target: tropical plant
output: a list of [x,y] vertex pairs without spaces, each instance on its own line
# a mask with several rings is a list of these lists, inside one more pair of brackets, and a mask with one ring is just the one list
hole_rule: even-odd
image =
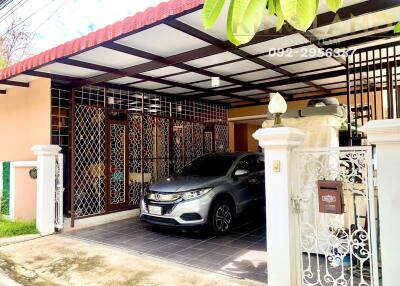
[[[277,32],[281,29],[285,21],[297,30],[306,31],[312,24],[317,15],[319,4],[319,0],[230,0],[227,22],[227,37],[229,41],[236,45],[248,43],[255,35],[262,23],[267,11],[270,16],[275,15],[277,18],[276,26]],[[203,11],[203,22],[205,29],[209,29],[213,27],[217,21],[225,4],[225,0],[205,0]],[[325,0],[328,8],[335,13],[343,6],[343,0]],[[400,22],[393,31],[400,34]]]

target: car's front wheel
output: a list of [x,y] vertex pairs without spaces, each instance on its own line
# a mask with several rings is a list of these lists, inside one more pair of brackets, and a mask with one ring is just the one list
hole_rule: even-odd
[[213,231],[217,234],[223,234],[227,233],[230,229],[233,221],[233,209],[230,203],[226,201],[219,201],[213,205],[211,212],[211,215],[209,219],[209,223]]

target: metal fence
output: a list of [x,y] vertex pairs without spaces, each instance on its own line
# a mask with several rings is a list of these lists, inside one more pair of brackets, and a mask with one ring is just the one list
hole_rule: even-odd
[[400,118],[400,90],[399,83],[400,79],[399,68],[400,61],[398,55],[400,51],[400,41],[387,44],[378,46],[359,49],[352,54],[347,60],[346,66],[347,70],[347,91],[348,113],[348,122],[349,126],[348,131],[349,145],[354,145],[359,144],[361,140],[365,138],[359,128],[370,120]]

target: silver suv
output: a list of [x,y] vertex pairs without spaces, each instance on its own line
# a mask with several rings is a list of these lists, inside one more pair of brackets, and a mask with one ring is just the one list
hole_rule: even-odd
[[259,153],[215,153],[202,156],[196,159],[189,165],[185,167],[181,173],[151,185],[145,192],[140,204],[141,210],[141,220],[150,223],[163,226],[183,227],[204,226],[210,227],[215,233],[220,234],[226,233],[230,228],[235,217],[253,208],[262,209],[265,204],[264,161],[263,155]]

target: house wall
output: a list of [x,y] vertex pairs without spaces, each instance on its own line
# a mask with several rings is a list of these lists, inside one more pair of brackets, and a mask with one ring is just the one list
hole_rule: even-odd
[[[231,120],[230,125],[230,137],[233,137],[234,144],[230,143],[230,150],[242,151],[245,148],[241,145],[245,144],[248,151],[258,151],[258,147],[251,135],[260,127],[255,125],[251,126],[247,126],[247,140],[245,140],[246,136],[241,133],[236,135],[236,125],[240,124],[243,125],[250,125],[240,121],[232,122]],[[262,105],[246,107],[229,109],[228,114],[228,118],[232,119],[233,118],[257,116],[265,116],[268,110],[267,103],[261,104]],[[372,119],[383,119],[387,118],[388,114],[387,108],[382,101],[381,91],[377,89],[376,96],[376,117]],[[309,100],[299,100],[297,101],[291,101],[287,102],[288,106],[288,110],[297,109],[302,109],[307,107]],[[373,92],[363,94],[362,100],[364,105],[368,102],[368,96],[372,111],[372,115],[374,115],[375,105],[375,96]],[[347,105],[347,95],[337,96],[339,103],[343,105]],[[364,122],[358,117],[358,127],[368,122],[366,118],[364,118]],[[361,106],[361,94],[357,93],[357,106]],[[350,98],[350,106],[355,107],[355,102],[353,94]],[[341,89],[339,90],[335,90],[335,92],[345,92],[347,89]],[[293,95],[293,98],[305,96],[301,94]],[[316,94],[315,97],[324,97],[320,94]],[[242,129],[246,127],[242,127]]]
[[260,126],[255,124],[240,123],[234,124],[234,146],[230,146],[230,150],[237,151],[245,151],[258,152],[259,148],[258,146],[258,142],[252,137],[252,134],[257,131],[256,130],[260,128]]
[[[268,112],[267,103],[261,105],[248,107],[238,108],[229,109],[228,114],[228,118],[232,118],[248,116],[260,115],[264,115]],[[294,101],[287,102],[288,110],[295,109],[301,109],[307,107],[309,100],[300,100]],[[377,117],[378,119],[382,118],[382,99],[381,92],[377,91],[376,97]],[[337,96],[337,98],[340,104],[347,105],[347,95]],[[374,93],[372,92],[369,94],[370,98],[370,103],[373,110],[374,108]],[[363,97],[363,103],[365,104],[368,98],[368,94],[364,92]],[[361,105],[361,97],[358,93],[357,100],[357,105]],[[350,101],[351,106],[355,105],[354,104],[354,96],[351,96]],[[305,96],[300,94],[298,95],[294,95],[293,98]],[[385,110],[383,115],[387,117],[387,110]],[[342,92],[346,90],[337,90],[334,92]],[[319,95],[315,97],[323,97],[323,95]]]
[[248,147],[248,151],[254,152],[258,152],[259,151],[259,147],[258,143],[252,136],[261,126],[254,124],[248,124],[247,135]]
[[235,138],[235,151],[247,151],[248,146],[247,135],[247,124],[235,124],[234,130]]
[[41,144],[50,144],[51,133],[50,122],[51,96],[51,79],[38,79],[31,82],[29,88],[16,87],[8,89],[6,95],[0,95],[0,161],[27,161],[36,159],[30,148],[34,145]]

